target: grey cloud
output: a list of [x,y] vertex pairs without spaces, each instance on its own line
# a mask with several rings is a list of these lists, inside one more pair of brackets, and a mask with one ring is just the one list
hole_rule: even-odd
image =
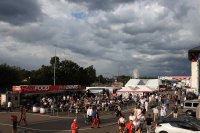
[[0,3],[0,21],[8,22],[9,23],[15,25],[22,25],[29,22],[34,22],[38,20],[40,16],[41,12],[40,8],[37,2],[37,0],[1,0]]
[[120,4],[134,3],[133,2],[135,1],[133,0],[104,0],[106,1],[102,0],[66,0],[68,1],[79,4],[83,4],[84,5],[90,10],[103,10],[107,11],[112,10],[117,6]]

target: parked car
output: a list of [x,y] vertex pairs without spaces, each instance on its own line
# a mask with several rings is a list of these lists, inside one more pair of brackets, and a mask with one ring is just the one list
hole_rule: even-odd
[[197,114],[196,113],[196,109],[200,102],[200,100],[198,99],[194,99],[196,100],[188,100],[184,101],[183,106],[182,112],[183,110],[184,114],[185,112],[187,116],[188,114],[189,116]]
[[194,117],[180,117],[178,118],[167,118],[157,123],[159,124],[156,125],[155,132],[156,133],[200,133],[200,120],[199,120]]

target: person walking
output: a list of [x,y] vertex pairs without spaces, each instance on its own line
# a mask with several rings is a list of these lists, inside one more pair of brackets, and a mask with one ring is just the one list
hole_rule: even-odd
[[147,133],[150,133],[151,132],[151,128],[153,120],[152,121],[151,114],[148,114],[148,117],[146,119],[146,125]]
[[7,111],[10,112],[12,111],[12,102],[9,100],[7,104]]
[[52,101],[50,106],[51,110],[51,115],[54,115],[55,113],[55,105]]
[[20,125],[22,121],[23,121],[26,126],[27,124],[26,115],[27,109],[23,106],[20,110],[20,119],[18,123]]
[[92,117],[93,111],[92,107],[90,105],[89,108],[87,110],[87,114],[88,122],[92,123],[93,121]]
[[153,109],[153,113],[154,117],[152,118],[154,118],[154,122],[158,119],[158,115],[159,111],[157,107],[156,107],[154,108]]
[[[119,119],[118,119],[119,133],[124,133],[126,121],[124,117],[122,116],[121,115]],[[130,119],[130,121],[131,121],[131,120]]]
[[[125,129],[126,133],[133,133],[133,132],[135,128],[135,127],[132,120],[130,120],[126,125]],[[123,133],[124,133],[124,132],[123,131]]]
[[118,104],[117,109],[116,116],[118,117],[122,115],[121,112],[121,108]]
[[11,115],[11,119],[13,123],[13,128],[12,133],[17,133],[17,116],[15,115]]
[[136,121],[133,121],[135,132],[136,133],[140,133],[141,132],[140,121],[137,117],[135,120]]
[[161,107],[160,114],[160,118],[162,121],[167,114],[165,109],[163,108],[165,107]]
[[72,133],[78,133],[79,126],[77,120],[78,119],[74,119],[72,123],[71,122],[71,127]]
[[148,110],[149,103],[147,99],[145,102],[145,108],[147,112]]
[[141,133],[142,133],[144,128],[145,122],[146,119],[144,114],[141,114],[140,119],[140,125]]
[[178,117],[178,107],[175,105],[173,108],[173,117],[176,118]]
[[94,111],[93,112],[93,122],[91,126],[91,128],[95,128],[94,127],[96,124],[97,128],[100,128],[99,123],[100,125],[100,120],[98,111],[96,110]]

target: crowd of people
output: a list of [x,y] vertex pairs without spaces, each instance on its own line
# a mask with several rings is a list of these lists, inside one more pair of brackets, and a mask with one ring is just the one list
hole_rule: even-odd
[[[159,120],[163,120],[166,117],[172,113],[173,113],[173,116],[171,117],[177,118],[178,116],[178,111],[179,109],[177,105],[180,104],[181,99],[180,95],[178,95],[176,91],[175,92],[173,95],[168,93],[162,94],[158,92],[144,97],[139,97],[138,101],[136,105],[127,118],[122,114],[118,119],[119,133],[123,133],[128,132],[126,133],[131,133],[135,132],[136,133],[140,133],[144,132],[144,129],[146,129],[146,132],[149,133],[151,132],[151,129],[153,124],[155,125]],[[146,125],[145,127],[143,126]]]
[[[52,116],[54,114],[56,109],[63,112],[66,111],[73,112],[77,114],[81,112],[81,113],[85,114],[85,124],[89,125],[90,123],[92,129],[95,127],[100,128],[100,122],[101,124],[100,115],[100,111],[114,111],[116,118],[118,118],[119,133],[134,133],[132,132],[138,133],[145,132],[150,133],[152,125],[158,121],[163,119],[170,113],[169,110],[173,112],[173,117],[176,118],[178,117],[178,109],[177,105],[180,104],[181,96],[176,92],[172,95],[167,93],[163,94],[159,92],[154,92],[154,93],[143,95],[144,96],[130,94],[128,98],[123,98],[122,95],[116,96],[118,95],[109,95],[105,94],[101,95],[88,95],[87,93],[83,94],[64,95],[60,96],[42,96],[39,103],[41,107],[50,108]],[[134,107],[131,111],[128,117],[122,113],[122,108],[124,104],[128,102],[128,101],[133,103]],[[24,122],[25,125],[27,125],[26,116],[27,108],[23,106],[20,110],[21,114],[18,123]],[[76,132],[79,128],[77,120],[78,118],[76,114],[76,119],[74,119],[71,126],[72,132]],[[11,111],[11,107],[12,103],[8,103],[8,111]]]

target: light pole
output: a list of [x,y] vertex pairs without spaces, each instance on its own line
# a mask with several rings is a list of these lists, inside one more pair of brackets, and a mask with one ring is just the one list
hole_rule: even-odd
[[56,75],[55,68],[56,70],[56,49],[55,47],[55,51],[54,64],[54,87],[56,83],[55,77]]

